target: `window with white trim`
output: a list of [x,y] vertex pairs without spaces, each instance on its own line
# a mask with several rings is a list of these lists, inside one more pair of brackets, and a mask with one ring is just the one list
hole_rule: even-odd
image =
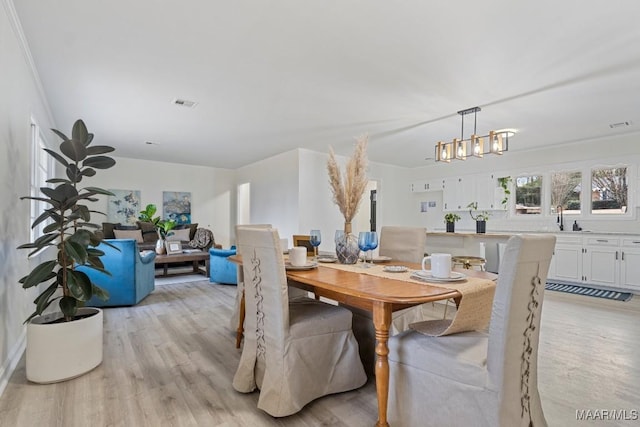
[[[30,195],[33,197],[41,197],[43,196],[40,190],[41,187],[52,186],[45,181],[54,177],[54,171],[53,160],[49,154],[43,149],[47,147],[40,128],[33,118],[31,124],[32,147],[31,154],[31,166]],[[30,211],[30,225],[36,220],[44,210],[51,206],[44,202],[36,200],[31,200]],[[30,235],[32,242],[43,235],[44,228],[50,221],[41,222],[37,227],[31,229]]]

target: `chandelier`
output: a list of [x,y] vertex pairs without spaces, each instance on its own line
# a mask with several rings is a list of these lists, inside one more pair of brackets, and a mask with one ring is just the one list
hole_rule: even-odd
[[[438,142],[435,147],[435,160],[441,162],[449,162],[452,160],[464,160],[468,157],[476,157],[481,158],[486,154],[496,154],[501,155],[504,151],[508,151],[509,138],[515,134],[515,130],[506,129],[495,131],[491,131],[486,135],[480,136],[476,134],[477,112],[481,111],[481,107],[474,107],[456,112],[462,116],[462,122],[461,139],[455,138],[450,142]],[[464,116],[472,113],[474,114],[474,130],[469,139],[464,139]]]

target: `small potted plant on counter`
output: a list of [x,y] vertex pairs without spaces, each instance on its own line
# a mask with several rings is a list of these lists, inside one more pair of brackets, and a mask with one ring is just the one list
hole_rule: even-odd
[[456,213],[448,213],[444,216],[444,220],[446,225],[446,231],[451,233],[455,232],[455,222],[460,220],[462,218]]
[[477,211],[477,202],[471,202],[468,206],[470,215],[472,219],[476,221],[476,231],[479,235],[486,232],[486,222],[489,218],[490,214],[488,211]]

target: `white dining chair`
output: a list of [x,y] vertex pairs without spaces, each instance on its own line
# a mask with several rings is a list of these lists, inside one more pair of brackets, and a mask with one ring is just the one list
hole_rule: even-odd
[[537,388],[537,362],[541,312],[546,279],[555,243],[555,237],[550,235],[516,235],[509,239],[500,268],[488,333],[484,331],[474,331],[439,337],[432,337],[410,330],[389,339],[390,386],[389,391],[389,424],[395,426],[471,426],[504,427],[547,426]]
[[366,384],[367,378],[358,354],[358,345],[351,329],[352,314],[349,310],[308,298],[289,299],[285,267],[277,229],[238,228],[237,243],[243,257],[246,311],[244,344],[239,364],[233,380],[234,389],[245,394],[260,388],[258,407],[274,417],[282,417],[296,413],[311,401],[325,395],[356,389]]
[[[400,262],[421,263],[424,256],[426,245],[426,227],[382,226],[380,236],[379,255],[390,257],[394,261]],[[372,321],[372,312],[354,307],[349,307],[354,314],[353,323],[353,328],[360,347],[361,356],[368,373],[372,374],[375,357],[375,331]],[[389,332],[391,336],[407,329],[410,323],[418,322],[429,318],[430,307],[423,304],[405,309],[392,312],[392,320]]]
[[[240,349],[240,345],[242,338],[242,326],[240,322],[241,317],[244,317],[244,313],[241,313],[241,303],[244,291],[244,279],[243,270],[240,266],[237,270],[237,287],[233,310],[230,319],[229,327],[231,330],[236,332],[236,347]],[[271,228],[272,224],[244,224],[242,225],[236,225],[235,227],[236,247],[238,242],[238,232],[239,228]],[[240,249],[238,246],[237,249],[236,254],[241,255]]]

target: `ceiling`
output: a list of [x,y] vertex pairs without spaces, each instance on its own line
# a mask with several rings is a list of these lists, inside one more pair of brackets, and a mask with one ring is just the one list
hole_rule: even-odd
[[[461,136],[461,117],[455,112],[478,105],[483,109],[477,115],[477,133],[512,127],[519,132],[510,142],[511,151],[640,131],[640,2],[634,0],[442,1],[335,0],[323,1],[295,0],[268,1],[158,0],[13,0],[57,127],[65,133],[77,118],[82,118],[101,144],[114,145],[118,156],[234,169],[299,146],[326,153],[330,144],[339,153],[350,154],[355,136],[370,135],[369,158],[373,161],[408,167],[432,165],[435,142]],[[196,101],[195,109],[172,104],[173,99]],[[466,116],[464,137],[470,136],[473,120]],[[631,122],[630,126],[610,128],[610,123]]]

